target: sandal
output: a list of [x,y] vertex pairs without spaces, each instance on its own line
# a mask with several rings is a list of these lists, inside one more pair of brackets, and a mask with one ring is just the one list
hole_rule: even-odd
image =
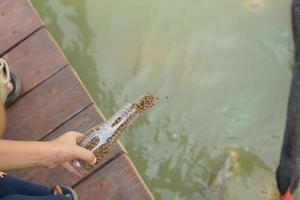
[[51,189],[50,190],[53,195],[62,195],[66,197],[67,199],[72,200],[78,200],[78,196],[75,190],[74,190],[70,187],[62,185],[57,185],[55,186]]
[[14,103],[19,96],[20,96],[21,90],[21,82],[17,75],[14,75],[16,74],[10,72],[10,80],[13,85],[13,91],[8,95],[6,100],[5,105],[7,107]]

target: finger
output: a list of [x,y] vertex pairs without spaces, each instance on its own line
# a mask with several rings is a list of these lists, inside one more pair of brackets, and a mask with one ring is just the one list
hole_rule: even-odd
[[77,137],[76,140],[76,144],[79,145],[81,144],[84,139],[85,136],[83,135],[84,136]]
[[82,174],[76,169],[68,162],[64,162],[66,163],[62,164],[63,167],[71,173],[79,177],[83,177],[83,174]]
[[74,148],[73,154],[75,158],[73,159],[79,159],[85,161],[87,163],[92,165],[96,163],[96,158],[94,154],[90,151],[84,148],[77,146],[75,147],[77,148]]
[[75,144],[79,144],[81,139],[85,136],[84,134],[79,132],[72,131],[67,133],[69,136],[70,137],[73,139],[71,140],[77,143]]
[[73,131],[72,131],[68,132],[68,133],[77,138],[80,137],[84,136],[84,134],[79,132]]

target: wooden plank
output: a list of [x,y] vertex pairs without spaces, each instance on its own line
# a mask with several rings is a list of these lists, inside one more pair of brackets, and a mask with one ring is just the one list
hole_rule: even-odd
[[29,2],[25,0],[8,0],[0,3],[0,22],[1,26],[0,33],[0,56],[9,49],[18,43],[32,33],[38,29],[43,26],[43,23],[34,10]]
[[[42,184],[48,185],[50,186],[55,184],[74,185],[81,179],[71,174],[67,171],[61,167],[58,167],[52,170],[44,168],[39,168],[19,170],[13,171],[9,173],[25,180],[31,181]],[[93,127],[101,123],[103,120],[100,116],[95,106],[91,105],[83,111],[67,122],[61,126],[44,140],[50,140],[56,138],[64,133],[68,131],[72,131],[84,132]],[[108,154],[103,161],[99,163],[98,167],[103,165],[108,162],[115,157],[123,153],[123,149],[118,141],[112,148]]]
[[51,132],[73,116],[75,115],[92,103],[92,102],[85,90],[77,79],[69,65],[61,70],[52,77],[40,85],[24,96],[12,106],[7,109],[7,125],[4,137],[7,139],[30,140],[38,140]]
[[9,52],[4,56],[8,63],[12,72],[16,73],[20,78],[22,82],[22,88],[21,93],[23,94],[27,92],[34,87],[35,87],[49,77],[68,64],[67,60],[61,52],[59,48],[45,28],[42,28]]
[[132,163],[125,153],[120,156],[111,162],[86,180],[75,187],[75,190],[78,192],[80,200],[102,199],[121,200],[147,200],[154,199],[152,195],[144,184],[143,180],[139,177],[137,172]]
[[72,131],[85,132],[91,128],[102,123],[105,120],[98,114],[96,106],[94,104],[89,106],[64,124],[62,125],[48,136],[42,140],[51,140],[56,138],[68,131]]
[[[102,120],[89,95],[72,69],[67,65],[67,61],[47,31],[42,28],[43,24],[30,4],[27,0],[0,0],[0,23],[3,24],[0,31],[0,55],[8,52],[5,56],[12,68],[21,78],[23,85],[22,95],[24,96],[12,106],[7,109],[7,115],[8,121],[5,138],[23,140],[48,140],[56,137],[69,130],[83,131],[101,122]],[[130,160],[124,152],[122,145],[118,142],[113,147],[103,162],[89,176],[79,179],[60,168],[53,170],[38,168],[28,170],[24,170],[13,172],[18,176],[28,180],[50,185],[59,183],[76,186],[80,195],[80,199],[98,199],[100,193],[102,199],[154,199]]]
[[2,3],[8,0],[0,0],[0,7]]

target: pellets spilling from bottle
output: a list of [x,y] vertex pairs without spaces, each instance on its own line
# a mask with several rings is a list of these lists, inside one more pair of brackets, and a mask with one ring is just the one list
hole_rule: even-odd
[[[95,127],[89,131],[88,135],[83,138],[78,144],[93,152],[96,156],[97,160],[96,164],[104,158],[107,154],[116,140],[117,140],[121,132],[126,128],[132,123],[133,123],[138,116],[155,105],[155,103],[158,99],[154,94],[149,92],[145,95],[136,103],[128,104],[124,111],[124,108],[117,112],[112,118],[117,118],[113,120],[115,121],[110,121],[111,119],[98,126]],[[92,169],[96,165],[90,165],[82,161],[78,161],[81,168],[88,170]],[[105,126],[109,127],[105,129]],[[105,138],[102,140],[101,142],[101,138]],[[117,128],[114,130],[116,126]]]
[[138,113],[142,113],[143,112],[154,106],[155,103],[158,98],[153,94],[152,93],[148,93],[144,96],[143,96],[137,104],[134,104],[132,105],[136,107]]

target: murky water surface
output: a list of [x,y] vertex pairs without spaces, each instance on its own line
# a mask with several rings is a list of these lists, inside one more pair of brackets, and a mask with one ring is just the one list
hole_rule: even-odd
[[122,135],[121,139],[141,174],[157,199],[176,200],[222,199],[231,200],[276,199],[274,173],[278,160],[284,126],[292,64],[293,50],[290,16],[290,0],[129,0],[125,1],[107,0],[33,0],[34,5],[96,101],[104,113],[109,116],[127,101],[134,101],[149,90],[158,94],[161,99],[154,109],[146,114],[141,119]]

